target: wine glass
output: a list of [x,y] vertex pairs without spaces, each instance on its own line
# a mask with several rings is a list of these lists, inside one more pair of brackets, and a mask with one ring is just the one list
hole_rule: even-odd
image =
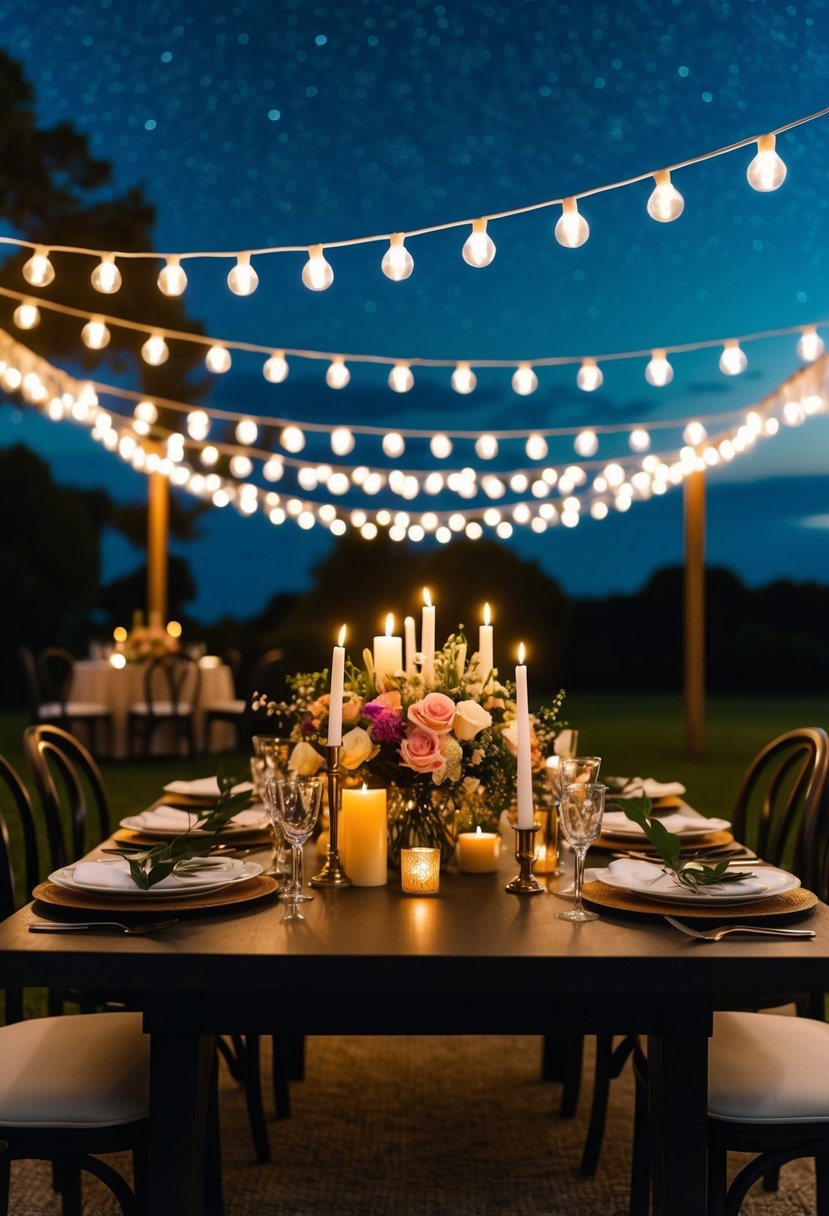
[[592,782],[577,782],[562,786],[559,813],[562,833],[575,852],[575,878],[573,907],[567,911],[557,913],[558,918],[576,922],[584,922],[598,919],[597,914],[585,909],[582,902],[582,895],[585,857],[589,847],[599,834],[604,811],[606,786]]
[[270,805],[265,787],[265,778],[269,775],[276,780],[288,776],[288,761],[293,744],[290,739],[264,735],[253,735],[252,740],[254,755],[251,759],[251,776],[256,799],[267,806],[270,813],[272,837],[272,854],[271,861],[266,873],[276,876],[290,874],[291,870],[282,830]]
[[[553,780],[556,784],[555,795],[560,806],[562,791],[571,783],[588,783],[597,781],[601,762],[601,757],[576,755],[571,755],[558,758],[558,764],[553,769]],[[572,894],[574,890],[572,882],[558,893],[566,895]],[[576,737],[578,732],[573,732]]]
[[281,779],[266,778],[270,806],[275,817],[291,847],[292,879],[279,893],[279,898],[287,901],[290,906],[284,919],[304,919],[298,911],[297,904],[313,900],[313,895],[302,893],[303,873],[303,860],[302,847],[310,836],[317,821],[321,804],[323,781],[320,777],[291,776]]

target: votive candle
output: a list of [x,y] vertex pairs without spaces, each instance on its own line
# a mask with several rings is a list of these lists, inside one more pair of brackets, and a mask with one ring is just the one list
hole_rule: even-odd
[[440,868],[440,852],[439,848],[419,847],[401,849],[401,884],[403,893],[417,895],[430,895],[437,894],[439,890]]
[[393,636],[394,624],[394,617],[390,612],[386,618],[386,630],[385,635],[374,636],[373,659],[375,674],[375,684],[379,691],[384,690],[386,677],[399,674],[403,669],[403,639],[398,636]]
[[342,742],[342,721],[345,654],[344,645],[346,628],[344,624],[340,631],[337,644],[333,649],[330,684],[329,711],[327,745],[331,747],[340,746]]
[[461,871],[468,873],[486,873],[496,871],[499,863],[500,837],[496,832],[484,832],[479,825],[475,832],[459,833],[457,845],[458,866]]
[[530,726],[528,704],[527,669],[524,663],[525,651],[523,642],[519,647],[519,662],[515,669],[516,698],[517,750],[517,827],[525,829],[532,828],[534,816],[532,784]]

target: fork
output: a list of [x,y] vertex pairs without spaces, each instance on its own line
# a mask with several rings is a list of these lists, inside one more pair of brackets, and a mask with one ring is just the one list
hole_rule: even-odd
[[148,934],[168,928],[179,923],[177,918],[170,919],[137,925],[128,925],[122,922],[52,922],[44,921],[34,922],[28,926],[30,932],[70,932],[101,929],[118,929],[126,935],[141,935]]
[[708,942],[716,942],[732,934],[738,933],[795,938],[812,938],[816,935],[814,930],[793,928],[788,929],[741,925],[727,926],[703,932],[691,928],[670,916],[665,914],[664,919],[671,925],[685,934],[695,939]]

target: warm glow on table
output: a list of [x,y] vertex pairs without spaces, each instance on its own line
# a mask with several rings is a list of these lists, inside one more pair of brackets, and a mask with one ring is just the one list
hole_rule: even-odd
[[438,893],[440,876],[440,852],[439,848],[415,847],[401,850],[401,884],[403,892],[408,894],[429,895]]
[[458,837],[457,852],[459,870],[468,873],[484,873],[497,871],[500,848],[500,837],[497,833],[485,832],[478,826],[476,832],[460,833]]
[[379,886],[387,883],[387,814],[386,791],[382,789],[369,789],[365,787],[361,789],[343,789],[339,822],[338,844],[342,863],[354,886]]

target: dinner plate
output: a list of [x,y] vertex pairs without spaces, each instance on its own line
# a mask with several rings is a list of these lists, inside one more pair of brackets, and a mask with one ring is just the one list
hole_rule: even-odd
[[[718,818],[699,818],[699,828],[692,823],[698,817],[684,813],[672,812],[663,816],[655,816],[669,831],[678,836],[681,841],[688,842],[700,839],[713,833],[728,829],[732,826],[729,821]],[[642,840],[646,838],[644,831],[639,825],[622,815],[618,815],[614,812],[605,813],[602,824],[601,835],[606,838],[625,840]],[[680,827],[672,827],[672,822],[679,816],[686,822]]]
[[[188,829],[184,827],[146,826],[143,815],[127,816],[120,821],[119,826],[147,837],[162,839],[174,838],[183,834]],[[253,822],[236,822],[232,820],[220,831],[223,836],[263,832],[270,828],[270,818],[263,806],[261,816]],[[197,828],[190,828],[190,835],[210,835]],[[194,817],[198,820],[198,813],[193,811]]]
[[185,899],[193,895],[219,890],[251,879],[262,873],[263,868],[258,862],[229,859],[233,862],[226,878],[209,881],[183,880],[171,875],[147,890],[137,887],[131,888],[74,882],[74,864],[59,869],[48,876],[50,882],[77,893],[89,892],[119,900],[126,899],[141,899],[162,897],[166,900],[180,898]]
[[[614,872],[612,868],[596,870],[593,875],[595,879],[611,887],[631,893],[643,899],[689,906],[736,906],[761,902],[797,888],[801,885],[799,878],[785,871],[767,865],[757,866],[753,872],[749,862],[737,862],[734,866],[742,872],[753,873],[761,889],[748,891],[729,891],[727,887],[720,891],[714,891],[710,888],[701,888],[699,892],[693,892],[681,886],[665,872],[656,883],[644,878],[638,882],[630,864],[626,866],[625,876]],[[657,866],[649,862],[633,862],[632,866],[643,866],[642,874],[652,872]]]
[[[162,788],[165,793],[189,798],[205,800],[214,800],[218,798],[220,793],[217,776],[190,780],[177,780],[170,782]],[[253,785],[249,782],[243,782],[233,787],[231,792],[235,795],[244,792],[249,792],[253,790]]]

